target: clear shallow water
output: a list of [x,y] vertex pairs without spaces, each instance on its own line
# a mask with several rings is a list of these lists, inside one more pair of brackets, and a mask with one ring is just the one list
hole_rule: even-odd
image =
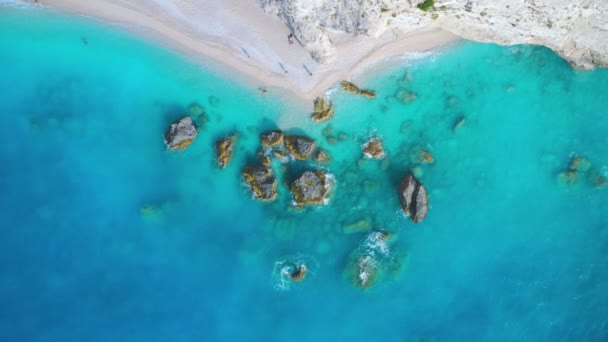
[[[131,341],[250,340],[434,340],[439,341],[608,340],[608,189],[594,190],[584,176],[569,191],[556,182],[556,173],[566,169],[572,152],[591,159],[594,169],[606,175],[608,160],[607,70],[576,72],[546,48],[506,47],[468,43],[439,55],[413,63],[379,68],[356,82],[379,93],[376,100],[357,98],[338,90],[331,94],[337,110],[331,135],[342,140],[330,145],[321,131],[328,125],[312,125],[306,113],[271,95],[265,96],[191,65],[165,51],[89,23],[63,17],[2,9],[0,24],[0,94],[0,211],[2,226],[0,230],[0,339],[10,341],[127,340]],[[260,130],[276,127],[309,135],[331,154],[333,161],[325,168],[336,177],[336,189],[329,206],[297,212],[288,209],[290,198],[282,183],[278,201],[268,204],[253,202],[238,176],[243,165],[255,158]],[[401,268],[365,292],[350,285],[345,269],[349,256],[365,238],[365,234],[343,234],[343,226],[364,218],[399,235],[391,250]],[[426,220],[416,226],[400,215],[395,190],[398,180],[412,165],[409,151],[418,146],[432,151],[436,163],[419,167],[420,178],[430,193],[431,209]],[[192,101],[202,104],[210,118],[191,147],[180,154],[164,150],[162,136],[168,124],[181,116]],[[271,273],[276,262],[295,255],[310,261],[313,274],[288,292],[275,290]],[[234,161],[222,172],[215,166],[213,140],[233,131],[240,133]],[[371,135],[381,135],[391,162],[361,161],[360,145]],[[417,93],[417,100],[405,106],[392,96],[402,87]],[[299,163],[281,171],[287,181],[300,169],[318,166]],[[140,212],[147,204],[162,209],[160,214],[147,217]],[[457,133],[451,131],[454,124],[463,115],[467,121]]]

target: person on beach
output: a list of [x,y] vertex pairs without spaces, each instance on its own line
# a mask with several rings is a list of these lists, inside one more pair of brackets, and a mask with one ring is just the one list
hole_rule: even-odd
[[290,33],[288,36],[288,41],[290,45],[293,44],[293,40],[294,36],[293,33]]

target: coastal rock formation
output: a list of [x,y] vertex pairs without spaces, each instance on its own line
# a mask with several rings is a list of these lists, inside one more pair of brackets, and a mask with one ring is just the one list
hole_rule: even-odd
[[366,142],[363,146],[363,153],[366,158],[376,159],[380,159],[384,158],[385,154],[381,140],[377,138],[373,138]]
[[349,93],[355,94],[357,95],[361,95],[367,98],[373,99],[376,96],[374,92],[367,90],[363,90],[359,89],[356,85],[350,82],[346,81],[342,81],[341,84],[342,89]]
[[168,149],[173,150],[184,149],[188,147],[193,141],[197,135],[197,130],[190,116],[186,116],[171,124],[167,130],[164,137],[165,143]]
[[415,223],[421,222],[427,216],[428,210],[428,198],[426,190],[422,184],[411,174],[407,174],[401,181],[399,185],[399,199],[403,212]]
[[321,63],[328,63],[334,60],[336,50],[330,37],[333,30],[379,38],[387,30],[398,36],[408,34],[415,30],[443,29],[470,40],[496,43],[502,45],[529,44],[543,45],[551,48],[575,67],[589,69],[597,66],[608,67],[608,2],[591,0],[569,1],[540,0],[530,1],[492,0],[472,0],[466,1],[434,0],[434,6],[418,7],[422,0],[403,1],[399,0],[370,1],[350,0],[337,1],[321,0],[257,0],[265,11],[282,19],[314,59]]
[[236,135],[232,135],[218,140],[215,145],[216,149],[217,160],[220,168],[223,169],[226,167],[232,158],[234,144],[236,140]]
[[327,104],[324,98],[320,97],[316,97],[314,104],[314,111],[311,117],[314,123],[318,123],[326,121],[332,118],[334,114],[334,105],[330,102]]
[[284,139],[284,134],[282,131],[278,130],[272,130],[260,134],[260,140],[263,146],[266,147],[274,147],[278,146],[282,144]]
[[242,175],[245,181],[250,187],[253,194],[253,197],[262,201],[271,201],[275,199],[277,195],[277,181],[273,173],[272,169],[264,166],[247,166],[242,170]]
[[302,175],[293,181],[291,185],[291,190],[294,200],[296,206],[307,205],[319,205],[324,204],[326,196],[329,190],[329,186],[327,176],[323,171],[305,171]]
[[307,137],[303,136],[293,135],[295,136],[288,136],[284,138],[285,147],[290,154],[294,156],[295,159],[300,160],[305,160],[309,158],[315,150],[316,146],[315,141]]

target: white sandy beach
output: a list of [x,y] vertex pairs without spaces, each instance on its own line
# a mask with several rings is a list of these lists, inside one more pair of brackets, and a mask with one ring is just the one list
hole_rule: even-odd
[[377,38],[362,36],[355,37],[351,35],[338,32],[331,33],[332,40],[336,46],[336,60],[329,64],[317,64],[296,40],[291,46],[287,40],[290,30],[277,17],[264,13],[255,0],[38,0],[39,6],[49,6],[70,13],[99,19],[114,26],[124,29],[178,51],[195,62],[216,67],[234,76],[244,75],[247,83],[257,87],[273,87],[286,89],[303,99],[309,99],[321,94],[338,81],[349,78],[369,65],[389,57],[415,52],[427,51],[457,40],[457,36],[443,30],[415,31],[407,35],[398,37],[388,32]]

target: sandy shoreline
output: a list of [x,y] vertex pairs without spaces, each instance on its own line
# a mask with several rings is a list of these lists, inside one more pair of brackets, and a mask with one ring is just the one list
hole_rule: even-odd
[[388,57],[432,50],[458,40],[457,36],[442,30],[415,31],[405,36],[397,37],[390,32],[374,39],[363,36],[356,37],[338,32],[331,33],[337,52],[335,61],[325,65],[316,63],[297,42],[291,45],[287,41],[289,30],[277,17],[264,13],[255,0],[224,0],[220,2],[211,0],[198,1],[188,0],[160,0],[144,2],[135,0],[101,0],[93,1],[71,0],[39,0],[37,4],[58,9],[65,12],[94,18],[152,41],[183,54],[193,62],[217,69],[223,74],[242,79],[247,85],[283,89],[304,100],[316,97],[341,80],[350,78],[367,67]]

